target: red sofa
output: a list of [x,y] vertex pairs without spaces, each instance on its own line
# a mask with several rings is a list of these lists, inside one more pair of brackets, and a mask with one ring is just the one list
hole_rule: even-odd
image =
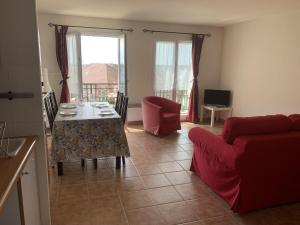
[[201,128],[192,128],[189,133],[189,137],[194,145],[194,152],[192,162],[191,169],[220,196],[229,203],[233,211],[241,213],[256,209],[300,200],[300,115],[292,115],[289,117],[282,115],[267,116],[242,118],[233,117],[226,120],[222,134],[218,135],[213,134],[208,131]]
[[142,106],[143,122],[144,130],[155,135],[166,135],[181,129],[180,119],[180,115],[181,105],[171,100],[155,96],[147,96],[142,101]]

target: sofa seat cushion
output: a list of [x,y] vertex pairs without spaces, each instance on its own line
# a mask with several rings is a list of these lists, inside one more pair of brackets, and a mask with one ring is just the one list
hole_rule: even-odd
[[300,131],[300,114],[293,114],[289,116],[289,117],[292,122],[292,130],[296,131]]
[[164,121],[172,122],[177,121],[178,121],[178,120],[180,117],[180,115],[176,113],[170,113],[166,112],[162,114],[162,117]]
[[269,134],[273,133],[286,132],[291,130],[292,126],[292,121],[287,116],[281,115],[267,115],[269,116],[246,117],[234,117],[228,118],[225,122],[224,128],[222,132],[222,135],[227,144],[232,144],[237,137],[246,135],[263,134]]

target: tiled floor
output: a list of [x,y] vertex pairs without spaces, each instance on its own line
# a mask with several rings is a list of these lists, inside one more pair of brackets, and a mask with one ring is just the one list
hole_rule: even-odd
[[[52,225],[173,225],[177,224],[200,225],[300,225],[300,204],[292,204],[253,212],[241,216],[231,212],[227,204],[210,190],[199,178],[189,171],[193,149],[187,135],[190,128],[195,126],[184,122],[182,130],[164,138],[160,138],[144,133],[140,126],[132,126],[127,128],[127,135],[132,156],[127,160],[126,165],[119,170],[115,170],[115,158],[98,159],[98,170],[93,169],[92,161],[88,161],[86,168],[81,169],[80,162],[66,163],[64,177],[57,177],[55,169],[50,168],[50,192]],[[213,132],[219,132],[216,128]]]

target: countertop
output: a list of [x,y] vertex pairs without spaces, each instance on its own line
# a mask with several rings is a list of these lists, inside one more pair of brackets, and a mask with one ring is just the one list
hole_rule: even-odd
[[26,141],[18,153],[15,157],[7,158],[0,158],[0,212],[1,212],[9,195],[10,191],[14,188],[18,181],[22,171],[32,151],[34,145],[37,140],[37,136],[28,136],[27,138],[26,136]]

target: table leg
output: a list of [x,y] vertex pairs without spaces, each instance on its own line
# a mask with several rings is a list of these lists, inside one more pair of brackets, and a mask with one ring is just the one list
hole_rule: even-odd
[[205,107],[201,106],[200,111],[200,122],[202,123],[204,119],[204,108]]
[[85,164],[85,159],[81,159],[81,167],[84,168]]
[[215,119],[215,110],[213,109],[211,113],[211,127],[215,126],[214,125]]
[[97,169],[97,158],[93,158],[93,161],[94,169]]
[[63,162],[57,162],[57,164],[58,176],[63,176]]
[[122,156],[122,163],[124,167],[125,165],[125,156]]
[[121,156],[116,156],[116,169],[120,169],[121,165]]

